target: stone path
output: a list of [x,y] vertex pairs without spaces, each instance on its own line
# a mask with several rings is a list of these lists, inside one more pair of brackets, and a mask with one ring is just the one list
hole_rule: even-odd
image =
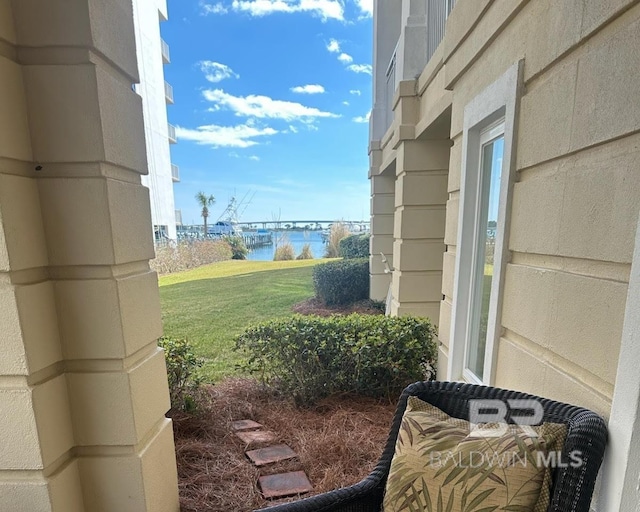
[[[284,473],[263,475],[259,477],[258,484],[264,497],[268,499],[273,499],[306,493],[312,490],[312,486],[304,470]],[[276,462],[297,458],[295,451],[285,444],[279,444],[257,449],[249,450],[245,452],[247,456],[256,467],[262,468]],[[276,435],[271,431],[263,430],[263,425],[252,420],[239,420],[231,423],[236,436],[247,445],[254,443],[270,443],[276,440]]]
[[282,444],[265,448],[248,451],[245,453],[253,463],[258,467],[273,463],[297,457],[297,455],[287,444]]

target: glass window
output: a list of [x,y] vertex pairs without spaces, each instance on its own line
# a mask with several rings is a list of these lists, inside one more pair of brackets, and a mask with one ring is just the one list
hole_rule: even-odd
[[468,339],[465,367],[477,380],[483,380],[490,299],[494,272],[494,257],[496,233],[498,229],[498,216],[504,142],[504,121],[482,132],[480,141],[479,182],[476,213],[475,242],[471,288]]

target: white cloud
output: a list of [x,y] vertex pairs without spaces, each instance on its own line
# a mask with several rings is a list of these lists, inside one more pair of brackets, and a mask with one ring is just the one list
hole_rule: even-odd
[[352,64],[347,67],[347,69],[356,73],[365,73],[371,75],[372,73],[372,66],[368,64]]
[[296,120],[306,122],[311,122],[317,118],[336,118],[341,116],[330,112],[322,111],[313,107],[308,107],[299,103],[287,101],[277,100],[262,95],[236,96],[226,93],[220,89],[206,90],[202,93],[206,99],[214,104],[213,110],[224,108],[234,111],[236,115],[261,119],[267,118],[291,121]]
[[205,2],[201,2],[200,6],[202,15],[215,14],[226,14],[229,10],[221,3],[209,4]]
[[319,17],[324,21],[329,19],[344,20],[344,8],[341,0],[233,0],[231,6],[234,11],[241,12],[245,12],[253,16],[260,17],[275,13],[285,13],[306,12]]
[[259,144],[254,138],[276,135],[278,131],[270,127],[260,127],[251,122],[245,124],[234,126],[205,125],[194,129],[190,129],[177,126],[176,133],[180,139],[192,141],[202,145],[208,145],[215,148],[224,147],[245,148]]
[[350,94],[359,96],[361,95],[361,91],[356,89],[354,89],[349,91],[350,93]]
[[[371,75],[372,73],[372,66],[368,64],[351,64],[353,61],[353,56],[341,51],[341,45],[337,40],[332,38],[326,46],[327,50],[332,53],[338,53],[338,60],[347,66],[347,69],[356,73],[365,73]],[[349,91],[353,94],[359,94],[360,91],[355,92]]]
[[373,14],[373,0],[356,0],[356,3],[363,14],[363,17],[371,17]]
[[251,155],[250,157],[249,155],[249,159],[255,161],[260,161],[260,158],[259,157],[255,155]]
[[290,124],[289,129],[292,133],[298,133],[298,128],[292,125],[291,126]]
[[343,101],[342,104],[346,106],[348,106],[351,104],[347,101]]
[[212,83],[216,83],[228,78],[234,77],[239,79],[239,75],[232,70],[229,66],[217,62],[209,61],[201,61],[199,63],[201,71],[205,74],[205,78]]
[[337,40],[333,39],[330,39],[330,41],[327,45],[327,50],[332,53],[339,53],[340,51],[340,44]]
[[321,94],[325,92],[324,86],[317,84],[309,84],[302,86],[298,86],[291,88],[291,91],[295,93],[306,94]]
[[370,111],[364,116],[359,116],[352,118],[353,122],[360,123],[365,123],[369,122],[371,111]]

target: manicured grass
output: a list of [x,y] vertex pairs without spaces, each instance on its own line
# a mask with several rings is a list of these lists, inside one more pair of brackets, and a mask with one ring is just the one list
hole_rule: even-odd
[[240,358],[232,349],[235,335],[239,334],[249,325],[260,321],[292,314],[291,306],[313,296],[312,266],[327,260],[316,259],[295,261],[226,261],[179,273],[162,276],[159,280],[164,330],[165,336],[189,339],[197,354],[205,359],[206,363],[202,370],[204,377],[215,382],[233,373]]

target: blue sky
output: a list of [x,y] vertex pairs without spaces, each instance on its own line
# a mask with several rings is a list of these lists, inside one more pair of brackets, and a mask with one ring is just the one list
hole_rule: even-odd
[[211,219],[217,219],[231,196],[242,198],[247,193],[254,198],[241,217],[242,221],[268,220],[278,216],[282,219],[333,219],[360,220],[369,216],[369,185],[367,177],[368,116],[371,108],[372,0],[169,0],[169,21],[161,25],[162,36],[170,44],[171,64],[165,66],[165,78],[173,85],[175,104],[168,106],[169,122],[178,127],[178,144],[171,147],[172,161],[180,167],[182,181],[174,186],[176,209],[182,209],[184,223],[201,222],[194,196],[199,190],[215,196],[218,203],[211,209]]

